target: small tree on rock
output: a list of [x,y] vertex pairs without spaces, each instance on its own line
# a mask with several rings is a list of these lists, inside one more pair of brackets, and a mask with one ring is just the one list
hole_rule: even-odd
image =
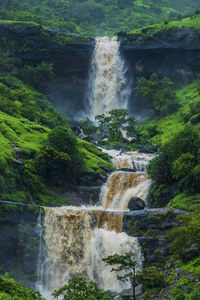
[[133,254],[132,252],[128,252],[123,255],[114,254],[103,259],[106,263],[107,264],[113,266],[111,270],[111,272],[117,272],[117,279],[123,282],[130,282],[131,285],[133,290],[133,300],[136,300],[136,295],[135,290],[136,286],[140,283],[136,274],[136,263],[133,259]]
[[123,129],[127,131],[131,135],[135,133],[135,126],[134,128],[135,118],[133,117],[129,117],[127,111],[123,109],[114,109],[110,111],[109,111],[107,115],[104,114],[96,116],[95,118],[98,122],[99,124],[99,129],[102,133],[103,132],[105,127],[109,129],[109,135],[111,140],[118,140],[122,138],[122,134],[121,130]]

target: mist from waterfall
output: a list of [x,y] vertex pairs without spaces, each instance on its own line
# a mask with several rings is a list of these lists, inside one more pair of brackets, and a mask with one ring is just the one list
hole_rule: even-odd
[[108,112],[113,109],[127,109],[129,96],[130,96],[130,88],[128,80],[127,80],[125,63],[120,54],[119,47],[120,49],[120,43],[116,37],[97,37],[91,65],[91,68],[89,81],[88,104],[89,105],[88,109],[89,113],[88,116],[90,120],[95,121],[95,116]]

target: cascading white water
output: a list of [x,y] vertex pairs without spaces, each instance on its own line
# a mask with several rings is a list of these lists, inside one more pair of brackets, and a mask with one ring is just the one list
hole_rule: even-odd
[[[37,287],[43,296],[48,300],[52,299],[51,295],[54,290],[60,288],[66,284],[69,279],[76,277],[83,277],[94,281],[102,288],[106,290],[121,291],[130,287],[127,283],[117,281],[116,274],[112,273],[110,268],[101,259],[115,253],[122,254],[132,251],[136,264],[136,269],[141,271],[143,258],[137,237],[130,237],[122,231],[123,212],[127,209],[129,200],[133,197],[136,196],[146,200],[148,192],[151,182],[146,173],[140,173],[146,170],[146,166],[152,156],[129,152],[121,154],[120,152],[111,153],[110,150],[109,154],[112,158],[113,166],[117,169],[128,168],[138,172],[129,172],[121,171],[113,172],[102,189],[101,194],[101,206],[95,207],[64,207],[44,208],[44,218],[42,227],[41,218],[38,219],[38,227],[40,238],[40,246],[38,264],[38,278]],[[96,115],[102,114],[108,112],[113,109],[126,109],[128,104],[128,99],[130,90],[126,77],[125,63],[120,56],[119,49],[120,44],[116,38],[100,37],[96,39],[96,44],[93,57],[90,77],[89,110],[89,118],[94,121]]]
[[96,43],[91,66],[89,85],[88,101],[89,103],[89,118],[93,121],[95,121],[95,116],[108,112],[113,109],[127,109],[129,94],[130,96],[130,90],[128,82],[126,78],[126,71],[125,64],[122,58],[121,58],[119,50],[120,44],[116,37],[96,37]]
[[[44,297],[48,300],[52,299],[51,295],[54,290],[59,288],[66,284],[69,279],[76,277],[83,277],[95,281],[101,288],[116,291],[121,291],[130,287],[129,284],[118,281],[115,274],[111,272],[110,267],[106,266],[102,259],[103,258],[116,253],[123,254],[131,251],[137,264],[137,270],[141,270],[142,266],[143,258],[137,238],[128,236],[127,234],[122,232],[123,210],[127,210],[127,206],[130,199],[135,196],[146,199],[151,182],[145,172],[132,172],[116,171],[111,174],[101,192],[101,206],[87,207],[66,207],[44,208],[45,214],[43,228],[43,247],[40,247],[40,253],[38,263],[38,274],[40,279],[38,282],[37,287]],[[134,152],[135,156],[142,156],[144,160],[150,161],[150,156],[146,154],[141,154]],[[115,156],[116,161],[127,155],[114,152],[111,157]],[[39,219],[40,237],[41,235],[41,219]],[[140,163],[133,168],[141,168]],[[141,162],[142,166],[146,164]]]
[[115,291],[120,291],[129,287],[128,285],[117,280],[115,274],[110,272],[110,267],[106,266],[102,259],[103,258],[116,253],[124,253],[132,251],[137,262],[137,270],[141,270],[143,258],[137,238],[131,237],[124,233],[115,231],[114,229],[121,231],[122,215],[117,215],[103,211],[94,209],[87,210],[80,208],[75,208],[61,207],[59,208],[45,208],[44,231],[45,246],[43,250],[46,251],[46,255],[43,255],[44,260],[41,266],[41,282],[38,286],[43,296],[49,300],[53,291],[65,285],[70,278],[79,277],[83,277],[94,281],[98,283],[99,287]]
[[120,151],[116,150],[111,150],[103,149],[101,148],[102,151],[106,153],[110,156],[112,165],[117,169],[132,169],[136,171],[146,172],[146,169],[148,164],[155,156],[155,154],[152,154],[140,153],[136,151],[132,152],[127,152],[121,153]]

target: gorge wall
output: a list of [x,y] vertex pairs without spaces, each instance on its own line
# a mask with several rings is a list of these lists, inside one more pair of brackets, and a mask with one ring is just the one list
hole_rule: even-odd
[[[9,49],[17,57],[21,58],[24,63],[35,65],[43,61],[53,62],[55,75],[53,81],[44,81],[40,83],[40,90],[46,94],[50,100],[60,112],[66,115],[70,115],[76,118],[83,118],[87,115],[88,109],[87,94],[90,66],[95,46],[95,40],[94,38],[68,34],[62,31],[49,29],[34,25],[22,24],[10,24],[0,23],[0,37],[2,41],[1,46],[2,49]],[[133,87],[137,77],[144,76],[148,76],[155,72],[162,77],[167,76],[173,80],[179,86],[193,81],[196,77],[200,66],[199,53],[200,41],[198,36],[190,30],[179,30],[177,31],[159,36],[140,38],[143,36],[127,35],[120,34],[119,38],[121,42],[120,51],[126,62],[128,70],[127,76],[132,79]],[[142,110],[139,103],[135,104],[135,98],[132,92],[129,101],[129,111],[136,113]]]

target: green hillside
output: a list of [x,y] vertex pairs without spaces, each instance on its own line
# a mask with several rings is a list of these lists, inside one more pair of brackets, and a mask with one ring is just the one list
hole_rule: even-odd
[[[104,173],[104,168],[112,169],[107,156],[93,145],[89,143],[75,138],[72,133],[69,127],[68,120],[61,116],[46,99],[45,97],[30,86],[26,85],[14,76],[3,74],[0,75],[0,169],[1,173],[0,178],[0,199],[31,204],[40,204],[38,205],[68,203],[66,198],[59,197],[59,193],[51,191],[58,188],[62,192],[62,183],[60,177],[66,183],[73,185],[82,172],[94,174]],[[69,149],[58,149],[53,141],[48,143],[48,138],[52,132],[57,130],[57,128],[61,128],[60,130],[67,133]],[[75,147],[73,153],[69,148]],[[49,165],[53,167],[49,171]],[[55,173],[59,174],[57,179]],[[69,175],[65,174],[67,171]]]
[[167,19],[175,19],[180,14],[185,15],[191,13],[197,8],[199,8],[199,4],[197,0],[185,0],[181,1],[165,0],[156,1],[152,0],[116,0],[112,1],[104,0],[100,1],[96,0],[89,0],[85,1],[79,0],[74,1],[70,0],[46,0],[42,1],[38,0],[24,0],[20,1],[16,0],[11,0],[0,3],[0,19],[29,21],[33,21],[45,25],[58,28],[72,32],[94,35],[99,35],[114,34],[120,31],[130,31],[134,28],[138,28],[145,25],[158,23]]

